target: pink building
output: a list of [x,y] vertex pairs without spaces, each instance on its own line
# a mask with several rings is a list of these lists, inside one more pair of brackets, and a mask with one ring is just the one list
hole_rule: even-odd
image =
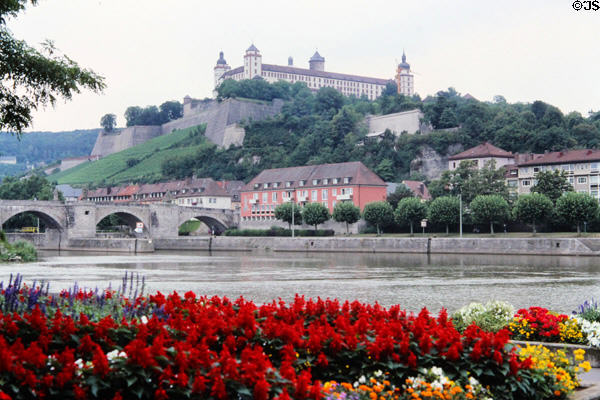
[[247,184],[241,191],[241,215],[242,221],[274,220],[274,211],[277,206],[286,202],[293,201],[301,206],[307,203],[320,202],[332,212],[336,204],[343,201],[351,201],[362,210],[367,203],[386,200],[386,183],[360,162],[349,162],[345,163],[316,165],[264,170]]

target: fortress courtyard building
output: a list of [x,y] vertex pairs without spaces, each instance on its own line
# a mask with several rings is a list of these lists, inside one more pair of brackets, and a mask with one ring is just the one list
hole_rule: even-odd
[[[252,44],[245,52],[243,65],[232,69],[227,63],[222,51],[214,69],[214,83],[216,88],[226,79],[240,80],[260,77],[270,83],[282,80],[292,83],[299,82],[304,82],[311,90],[316,91],[323,87],[332,87],[347,96],[353,95],[357,97],[365,96],[372,101],[380,96],[385,88],[387,83],[394,82],[393,80],[347,74],[325,71],[325,59],[316,51],[309,61],[309,68],[301,68],[294,65],[293,58],[289,56],[287,66],[263,63],[260,51]],[[410,70],[410,66],[406,61],[406,54],[402,55],[402,63],[398,65],[396,79],[399,93],[409,95],[414,94],[414,79]]]

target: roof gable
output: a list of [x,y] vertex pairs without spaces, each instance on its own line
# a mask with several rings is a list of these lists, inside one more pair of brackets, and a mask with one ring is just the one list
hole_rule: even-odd
[[504,158],[514,158],[514,155],[510,152],[504,150],[495,146],[488,142],[486,142],[479,145],[452,156],[448,160],[457,160],[475,158],[495,157]]

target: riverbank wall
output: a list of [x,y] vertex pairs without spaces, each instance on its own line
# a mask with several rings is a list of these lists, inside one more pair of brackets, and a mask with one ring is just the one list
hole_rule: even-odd
[[84,238],[80,239],[69,239],[61,249],[62,250],[96,251],[115,252],[144,253],[154,252],[155,250],[153,240],[149,239],[125,238]]
[[223,237],[203,238],[190,237],[169,239],[158,239],[154,241],[155,250],[200,250],[223,251],[272,251],[349,252],[394,253],[451,254],[495,254],[530,255],[600,256],[600,239],[574,238],[436,238],[421,237],[409,238],[385,237],[330,237],[322,238],[300,237],[295,238],[285,237]]

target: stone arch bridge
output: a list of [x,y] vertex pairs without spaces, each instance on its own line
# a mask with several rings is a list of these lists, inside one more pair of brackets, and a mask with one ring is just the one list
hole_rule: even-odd
[[49,231],[63,239],[95,238],[96,234],[96,225],[104,218],[112,214],[118,214],[134,228],[137,222],[144,223],[144,232],[139,236],[154,239],[168,239],[178,237],[179,227],[186,221],[195,217],[219,233],[230,227],[237,226],[239,222],[239,215],[232,210],[211,209],[195,207],[183,207],[172,204],[95,203],[87,202],[64,203],[56,201],[24,201],[0,200],[0,226],[14,216],[24,213],[32,213],[45,223]]

